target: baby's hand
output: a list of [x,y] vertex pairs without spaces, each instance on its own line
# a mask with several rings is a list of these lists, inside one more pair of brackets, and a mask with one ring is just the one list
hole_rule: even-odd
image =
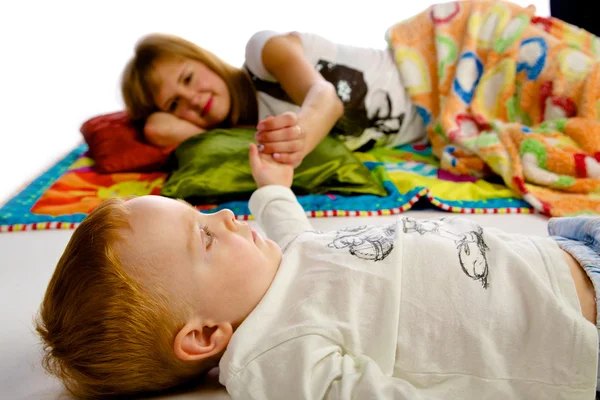
[[306,137],[305,133],[298,123],[298,118],[296,114],[292,112],[286,112],[274,117],[271,116],[259,122],[257,127],[258,131],[256,138],[261,147],[261,153],[270,154],[278,162],[292,165],[295,169],[301,163],[305,154],[305,143]]
[[292,166],[275,161],[270,154],[259,153],[256,145],[251,142],[249,152],[249,161],[251,168],[253,177],[256,183],[259,188],[268,185],[281,185],[290,188],[292,184],[294,170]]

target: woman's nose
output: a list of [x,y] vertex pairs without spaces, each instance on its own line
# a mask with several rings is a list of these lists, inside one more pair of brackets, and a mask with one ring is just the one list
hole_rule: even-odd
[[179,96],[182,98],[188,103],[193,106],[197,106],[198,105],[199,97],[198,93],[197,93],[189,88],[185,87],[179,89]]
[[200,95],[197,93],[190,95],[190,99],[189,101],[192,106],[197,107],[200,105]]

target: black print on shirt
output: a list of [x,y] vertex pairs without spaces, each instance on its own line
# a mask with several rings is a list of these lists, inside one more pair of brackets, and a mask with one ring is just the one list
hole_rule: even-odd
[[360,259],[372,261],[380,261],[385,259],[393,250],[396,233],[396,225],[392,224],[384,227],[372,226],[362,226],[350,228],[346,228],[342,230],[336,231],[336,237],[332,243],[328,244],[328,248],[344,249],[348,249],[350,254]]
[[419,221],[406,216],[403,220],[403,231],[406,233],[433,234],[453,241],[457,248],[458,254],[459,262],[464,273],[472,279],[480,281],[484,289],[487,289],[489,285],[488,278],[489,271],[487,257],[487,253],[490,249],[486,244],[483,238],[483,231],[481,227],[477,226],[476,230],[458,233],[443,229],[445,223],[444,219],[434,221],[430,220]]
[[398,134],[405,114],[392,115],[392,103],[390,93],[379,88],[373,95],[373,102],[377,107],[369,111],[366,106],[366,98],[368,89],[363,72],[344,65],[332,63],[325,60],[319,60],[315,67],[325,79],[334,85],[338,96],[343,101],[345,113],[343,117],[336,123],[336,127],[345,135],[359,137],[366,128],[373,128],[386,135]]

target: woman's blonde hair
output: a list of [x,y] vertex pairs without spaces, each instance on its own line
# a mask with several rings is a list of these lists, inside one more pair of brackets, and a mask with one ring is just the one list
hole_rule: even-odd
[[174,338],[185,322],[182,310],[175,311],[160,289],[148,290],[125,273],[115,247],[119,248],[125,239],[123,234],[129,228],[128,213],[123,199],[107,199],[84,220],[74,233],[57,265],[44,297],[36,323],[36,329],[43,341],[45,353],[43,363],[46,370],[60,378],[67,389],[78,398],[99,398],[165,390],[182,384],[207,372],[216,360],[207,360],[199,363],[179,360],[173,349]]
[[143,121],[151,114],[159,110],[154,100],[153,93],[156,89],[156,83],[152,80],[152,75],[156,62],[160,60],[180,60],[191,59],[202,63],[225,81],[231,97],[231,107],[229,115],[224,123],[225,127],[256,123],[258,107],[255,90],[248,72],[242,69],[236,68],[225,62],[212,53],[188,41],[176,36],[161,34],[152,34],[142,38],[136,45],[134,57],[127,64],[122,76],[122,95],[128,111],[134,121]]

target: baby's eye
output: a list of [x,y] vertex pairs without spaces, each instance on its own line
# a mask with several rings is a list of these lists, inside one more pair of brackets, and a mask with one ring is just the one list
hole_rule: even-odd
[[211,245],[213,240],[213,236],[212,234],[206,225],[203,228],[204,233],[205,231],[206,241],[206,246],[207,250]]

